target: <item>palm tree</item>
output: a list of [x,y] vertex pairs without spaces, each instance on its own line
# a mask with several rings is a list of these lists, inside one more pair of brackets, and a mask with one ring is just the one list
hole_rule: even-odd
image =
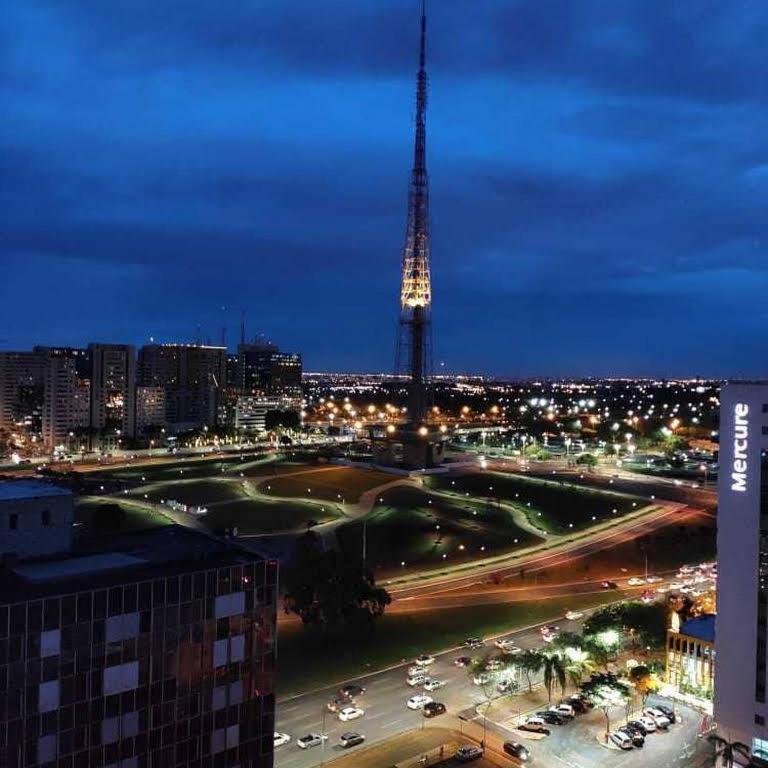
[[532,692],[532,679],[530,675],[538,673],[542,668],[544,663],[544,657],[542,653],[534,650],[526,650],[516,658],[516,663],[520,670],[525,674],[529,689],[529,693]]
[[731,742],[725,738],[715,735],[709,735],[708,740],[713,746],[715,757],[715,762],[719,757],[726,768],[733,768],[737,756],[741,756],[748,762],[750,759],[750,749],[746,744],[737,741]]
[[551,704],[553,686],[556,681],[564,695],[566,684],[566,666],[560,653],[547,653],[542,655],[542,661],[544,676],[544,684],[548,694],[549,701]]

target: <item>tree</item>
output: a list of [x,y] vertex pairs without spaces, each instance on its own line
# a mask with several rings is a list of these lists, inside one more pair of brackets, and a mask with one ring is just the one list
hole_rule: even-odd
[[579,465],[585,466],[590,469],[595,467],[598,463],[597,458],[593,454],[589,453],[584,453],[579,455],[576,459],[576,464]]
[[292,429],[298,428],[300,422],[298,412],[291,410],[268,410],[265,414],[265,429],[270,430],[280,427]]
[[532,680],[531,675],[536,674],[542,669],[544,662],[543,654],[534,650],[526,650],[516,658],[516,662],[517,666],[525,676],[528,685],[529,693],[532,692]]
[[746,744],[737,741],[731,742],[725,738],[715,735],[709,735],[708,740],[713,747],[716,761],[719,757],[726,768],[733,768],[737,756],[743,757],[746,761],[750,761],[750,752],[749,748]]
[[292,561],[286,570],[284,606],[287,611],[298,615],[305,626],[330,635],[350,634],[372,631],[376,620],[382,616],[391,599],[387,591],[376,585],[374,577],[360,562],[351,559],[334,550],[324,551],[321,539],[312,531],[307,531],[297,542],[295,554]]
[[629,675],[629,679],[634,685],[636,691],[641,698],[641,703],[643,709],[650,694],[658,692],[661,688],[662,684],[657,674],[644,665],[638,665],[630,670]]
[[544,684],[548,694],[548,699],[551,704],[552,692],[555,682],[559,685],[564,695],[566,684],[566,665],[560,652],[547,652],[542,654],[542,660]]
[[592,705],[603,712],[606,722],[606,739],[610,731],[610,711],[617,707],[624,707],[631,694],[629,685],[617,679],[614,675],[609,674],[593,675],[591,680],[582,684],[581,689],[583,694]]

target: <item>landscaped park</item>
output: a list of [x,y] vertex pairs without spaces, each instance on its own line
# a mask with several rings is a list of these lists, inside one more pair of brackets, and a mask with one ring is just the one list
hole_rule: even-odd
[[[236,456],[225,459],[183,460],[99,470],[84,475],[86,491],[78,503],[78,521],[87,529],[97,512],[95,530],[108,531],[156,525],[172,520],[244,537],[297,534],[314,527],[351,557],[362,557],[380,576],[457,564],[517,551],[575,533],[642,508],[647,502],[635,496],[508,473],[458,470],[444,474],[410,478],[378,470],[334,464],[313,456],[275,454],[252,457]],[[109,510],[117,511],[111,527]]]

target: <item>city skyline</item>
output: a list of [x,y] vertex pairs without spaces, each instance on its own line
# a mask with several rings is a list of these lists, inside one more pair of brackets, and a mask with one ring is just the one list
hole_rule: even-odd
[[[179,10],[116,2],[109,11],[85,2],[56,7],[36,0],[10,9],[1,99],[7,117],[0,136],[6,167],[1,192],[6,213],[0,348],[26,349],[36,343],[85,345],[93,340],[136,344],[164,341],[218,340],[225,324],[231,348],[239,335],[240,308],[246,307],[249,335],[261,330],[287,348],[303,350],[308,370],[391,370],[410,152],[417,1],[401,0],[389,4],[303,3],[265,9],[237,3],[226,17],[214,16],[205,3]],[[757,7],[696,9],[653,3],[504,3],[487,1],[478,5],[443,4],[430,12],[430,152],[435,300],[435,370],[506,375],[765,375],[760,304],[766,278],[760,258],[766,232],[760,204],[765,181],[765,106],[760,39],[768,14]]]

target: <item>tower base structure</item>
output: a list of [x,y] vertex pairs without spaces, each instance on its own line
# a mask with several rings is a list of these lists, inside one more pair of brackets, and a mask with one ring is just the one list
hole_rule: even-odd
[[399,426],[392,432],[379,428],[373,428],[371,435],[374,463],[382,466],[397,467],[414,470],[438,467],[443,463],[447,438],[443,433],[422,425],[404,424]]

